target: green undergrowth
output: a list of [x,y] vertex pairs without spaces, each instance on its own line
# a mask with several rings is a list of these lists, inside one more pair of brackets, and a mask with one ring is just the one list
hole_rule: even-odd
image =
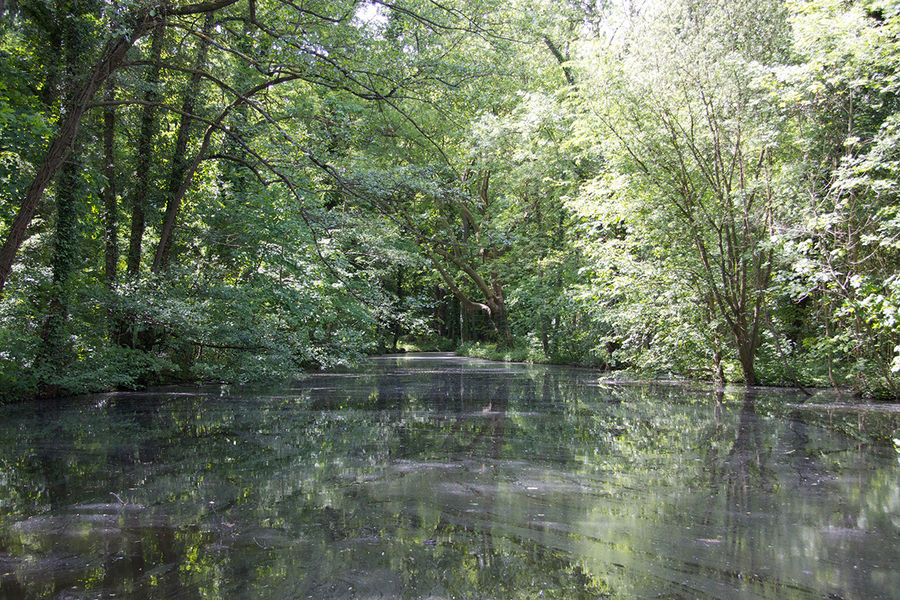
[[421,336],[412,336],[406,337],[400,340],[397,345],[398,351],[403,353],[410,352],[450,352],[455,350],[454,341],[441,336],[433,335],[423,335]]
[[495,344],[480,342],[467,342],[459,345],[454,352],[460,356],[507,362],[542,363],[549,363],[556,362],[551,360],[539,349],[520,346],[515,346],[511,348],[502,348]]

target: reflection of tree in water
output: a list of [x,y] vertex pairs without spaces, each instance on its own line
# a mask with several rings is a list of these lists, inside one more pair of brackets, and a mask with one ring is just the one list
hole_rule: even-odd
[[[41,422],[22,436],[16,449],[4,448],[30,458],[16,473],[17,486],[13,497],[32,497],[28,512],[13,524],[5,524],[0,534],[0,562],[5,562],[0,599],[7,600],[44,597],[65,598],[79,597],[74,589],[113,595],[129,588],[129,598],[151,598],[150,577],[156,594],[194,598],[199,595],[178,581],[177,558],[182,555],[169,517],[160,511],[131,502],[124,492],[156,457],[155,440],[140,434],[143,427],[149,427],[158,401],[148,395],[139,406],[127,401],[119,405],[112,399],[102,412],[77,404],[44,403]],[[165,431],[166,424],[151,423],[160,430]],[[169,570],[158,565],[172,565]]]
[[[490,368],[470,370],[438,368],[392,376],[318,375],[278,398],[232,397],[135,398],[102,411],[67,410],[11,446],[12,434],[0,427],[4,444],[20,459],[0,454],[0,462],[38,512],[61,519],[35,519],[26,550],[17,530],[0,521],[0,567],[20,573],[24,559],[9,567],[3,554],[35,558],[55,551],[47,540],[79,503],[104,501],[74,521],[82,535],[66,549],[83,563],[66,574],[43,573],[62,592],[77,584],[83,596],[277,598],[429,597],[518,598],[601,598],[613,595],[606,578],[613,579],[620,590],[660,591],[659,597],[692,597],[680,583],[682,575],[744,589],[722,561],[747,574],[771,552],[767,544],[790,548],[779,528],[798,512],[782,517],[772,498],[783,496],[769,469],[778,468],[779,485],[819,491],[817,473],[829,470],[817,448],[816,423],[795,414],[786,422],[761,417],[770,408],[751,394],[730,405],[721,399],[711,407],[676,388],[621,387],[611,392],[585,383],[577,374],[549,369]],[[52,588],[38,588],[26,577],[0,584],[0,599],[46,597]],[[674,566],[665,581],[648,570],[640,582],[641,565]],[[43,463],[32,447],[52,436]],[[54,509],[47,488],[62,477],[65,488],[54,491]],[[692,528],[715,501],[703,527]],[[29,516],[0,514],[15,523]],[[613,573],[638,573],[632,581]],[[843,508],[847,523],[857,513]],[[689,562],[700,553],[706,562]]]
[[726,494],[728,506],[733,508],[736,513],[750,513],[757,508],[756,501],[772,492],[774,477],[772,472],[766,466],[766,461],[771,450],[761,441],[760,420],[756,410],[756,391],[751,389],[745,392],[735,438],[730,451],[724,461]]
[[[607,588],[570,557],[535,540],[496,530],[494,521],[505,509],[499,493],[507,475],[503,466],[505,444],[509,430],[508,412],[511,390],[519,388],[503,378],[473,383],[454,376],[442,378],[441,387],[456,395],[465,410],[433,416],[431,424],[440,434],[410,441],[401,458],[415,463],[414,470],[396,475],[401,478],[411,477],[413,489],[399,488],[400,482],[356,486],[342,494],[336,503],[320,506],[307,503],[300,514],[286,515],[288,529],[302,533],[303,543],[289,552],[272,553],[265,562],[273,561],[269,577],[259,582],[283,596],[343,598],[359,597],[406,598],[431,597],[486,598],[604,598]],[[477,510],[472,516],[464,510],[470,505],[450,492],[420,488],[443,481],[427,471],[448,467],[440,461],[420,461],[425,456],[449,457],[473,466],[472,477],[461,483],[476,491],[468,499],[477,501]],[[443,447],[437,453],[424,446],[434,441]],[[292,575],[298,571],[306,574],[301,583]]]
[[816,484],[821,467],[818,458],[811,450],[808,428],[803,412],[795,409],[787,415],[788,422],[787,427],[781,437],[781,444],[786,449],[783,453],[791,466],[796,478],[792,483],[799,488],[806,488],[812,484]]
[[[554,378],[483,375],[455,371],[438,377],[355,381],[316,379],[300,393],[297,405],[206,397],[120,396],[101,411],[71,407],[20,442],[22,456],[31,456],[30,469],[16,468],[23,487],[52,518],[29,521],[31,544],[24,553],[16,532],[11,549],[3,529],[0,551],[24,557],[3,570],[20,573],[23,562],[60,551],[54,531],[66,525],[65,553],[81,562],[65,572],[46,561],[43,570],[2,582],[1,599],[45,597],[49,580],[58,594],[76,586],[82,593],[143,598],[168,597],[195,598],[211,593],[227,597],[283,597],[311,595],[340,597],[342,580],[360,590],[368,576],[409,598],[446,590],[457,597],[538,597],[602,597],[604,588],[563,552],[496,526],[493,521],[509,502],[507,446],[522,420],[509,420],[510,403],[528,406],[558,397]],[[404,490],[398,498],[376,478],[397,459],[439,467],[448,458],[479,464],[478,515],[469,517],[450,497],[437,502],[429,490]],[[527,421],[532,441],[549,426],[541,419]],[[31,451],[33,440],[52,440],[41,456]],[[375,477],[376,485],[352,484],[355,478]],[[553,439],[564,424],[545,431]]]
[[[741,515],[747,515],[767,506],[758,504],[759,500],[770,495],[774,491],[775,475],[766,465],[771,449],[762,438],[760,419],[756,411],[756,391],[751,389],[743,392],[743,399],[733,440],[729,445],[730,429],[727,425],[723,393],[719,390],[715,393],[710,423],[703,435],[703,445],[708,479],[713,488],[723,486],[728,530],[733,531],[741,519]],[[709,524],[713,509],[711,505],[705,522]],[[723,452],[723,448],[728,448],[727,454]]]
[[775,512],[776,475],[770,466],[772,449],[763,427],[763,421],[757,412],[757,390],[748,389],[737,393],[741,404],[736,416],[728,407],[730,400],[721,389],[714,392],[705,425],[697,427],[694,445],[703,455],[705,471],[694,483],[697,493],[699,523],[688,523],[690,539],[685,547],[672,550],[676,556],[683,556],[693,548],[702,559],[695,563],[699,582],[727,581],[737,595],[743,590],[752,595],[750,587],[767,580],[765,585],[780,589],[780,583],[769,579],[774,539],[764,533],[769,529],[763,525],[769,522]]
[[[508,411],[513,394],[519,404],[529,407],[557,400],[558,384],[548,373],[540,378],[543,398],[539,398],[533,378],[484,376],[459,372],[442,375],[424,392],[428,396],[454,398],[454,404],[441,406],[445,411],[449,408],[457,412],[439,411],[438,456],[479,463],[478,482],[470,481],[473,487],[469,500],[477,500],[477,518],[469,517],[459,507],[438,503],[432,507],[442,511],[436,525],[429,525],[415,511],[399,516],[411,529],[422,531],[422,537],[432,538],[413,546],[413,558],[401,576],[403,597],[437,596],[510,598],[545,597],[576,598],[606,598],[606,585],[596,580],[566,555],[534,540],[510,535],[507,531],[496,532],[492,519],[501,518],[506,508],[498,497],[503,483],[509,475],[504,466],[504,448],[509,430]],[[422,445],[414,445],[407,450],[415,457],[415,448],[425,451]]]
[[[827,526],[813,529],[810,538],[791,539],[786,542],[795,548],[794,552],[814,558],[827,576],[827,584],[833,590],[829,597],[859,600],[870,598],[872,573],[868,567],[885,561],[885,548],[873,548],[865,536],[866,528],[877,526],[866,513],[866,503],[844,501],[842,497],[847,488],[838,484],[842,481],[862,498],[870,492],[871,473],[865,472],[866,455],[881,432],[867,432],[863,413],[844,415],[846,421],[837,424],[832,421],[833,415],[825,413],[813,413],[797,408],[787,414],[787,425],[779,438],[786,469],[791,476],[785,478],[785,491],[795,499],[797,510],[816,509],[820,503],[828,505],[829,518],[825,520]],[[827,422],[829,426],[838,425],[858,435],[855,446],[826,449],[816,434],[818,430],[816,418]],[[827,464],[828,456],[832,451],[840,455],[855,454],[854,460],[837,460],[847,466]],[[817,543],[810,545],[808,539],[814,539]],[[876,429],[884,424],[876,421]],[[833,565],[840,565],[840,569],[834,569]]]
[[748,389],[744,393],[735,439],[728,454],[724,459],[725,515],[726,549],[732,557],[732,564],[740,564],[749,573],[738,573],[741,578],[758,579],[771,560],[770,539],[750,533],[749,519],[769,518],[775,511],[773,498],[774,474],[766,465],[771,450],[763,442],[760,429],[760,419],[756,411],[756,390]]
[[509,381],[505,378],[493,381],[493,385],[464,386],[464,381],[460,378],[456,380],[458,387],[452,391],[470,409],[451,418],[456,422],[447,430],[443,443],[442,455],[460,458],[465,456],[491,458],[498,460],[502,457],[502,447],[505,436],[506,413],[509,401]]

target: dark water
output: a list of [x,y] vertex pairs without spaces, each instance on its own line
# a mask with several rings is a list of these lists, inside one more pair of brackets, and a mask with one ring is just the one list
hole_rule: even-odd
[[836,407],[824,396],[796,405],[803,397],[786,392],[715,392],[674,386],[600,386],[593,372],[555,367],[508,366],[437,355],[377,359],[355,372],[316,375],[285,389],[175,388],[145,393],[122,393],[0,408],[0,599],[163,598],[359,598],[798,598],[900,599],[900,464],[891,437],[900,437],[898,407]]

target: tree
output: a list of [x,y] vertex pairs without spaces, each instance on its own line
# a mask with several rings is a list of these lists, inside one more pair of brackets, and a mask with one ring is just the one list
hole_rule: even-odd
[[238,0],[220,0],[215,2],[170,8],[166,6],[138,8],[136,12],[126,15],[116,27],[108,26],[112,33],[107,40],[97,61],[79,78],[81,82],[69,97],[55,136],[23,198],[0,252],[0,293],[2,293],[19,250],[46,186],[71,153],[84,113],[89,107],[95,94],[112,72],[119,68],[131,47],[146,34],[163,25],[168,17],[177,17],[212,11],[234,3]]
[[646,213],[657,213],[655,223],[690,261],[681,263],[701,305],[709,303],[727,324],[746,384],[756,384],[755,359],[762,337],[768,290],[774,266],[773,248],[769,242],[785,199],[779,197],[779,153],[784,151],[778,116],[754,103],[756,88],[768,65],[781,59],[784,41],[778,4],[728,5],[728,10],[715,11],[706,2],[689,1],[651,7],[630,32],[641,44],[629,44],[608,58],[595,54],[590,59],[610,66],[597,71],[583,94],[588,107],[587,123],[597,122],[609,133],[608,146],[618,168],[631,179],[626,193],[640,199]]

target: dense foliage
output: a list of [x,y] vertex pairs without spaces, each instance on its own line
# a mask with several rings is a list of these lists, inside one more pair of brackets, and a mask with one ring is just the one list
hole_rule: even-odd
[[898,205],[900,7],[887,0],[679,0],[633,5],[629,2],[358,0],[67,1],[11,0],[0,4],[0,394],[8,398],[191,380],[245,381],[287,376],[302,368],[343,364],[369,353],[414,346],[522,359],[580,363],[640,375],[675,375],[769,384],[836,385],[896,398],[900,364],[900,209]]

